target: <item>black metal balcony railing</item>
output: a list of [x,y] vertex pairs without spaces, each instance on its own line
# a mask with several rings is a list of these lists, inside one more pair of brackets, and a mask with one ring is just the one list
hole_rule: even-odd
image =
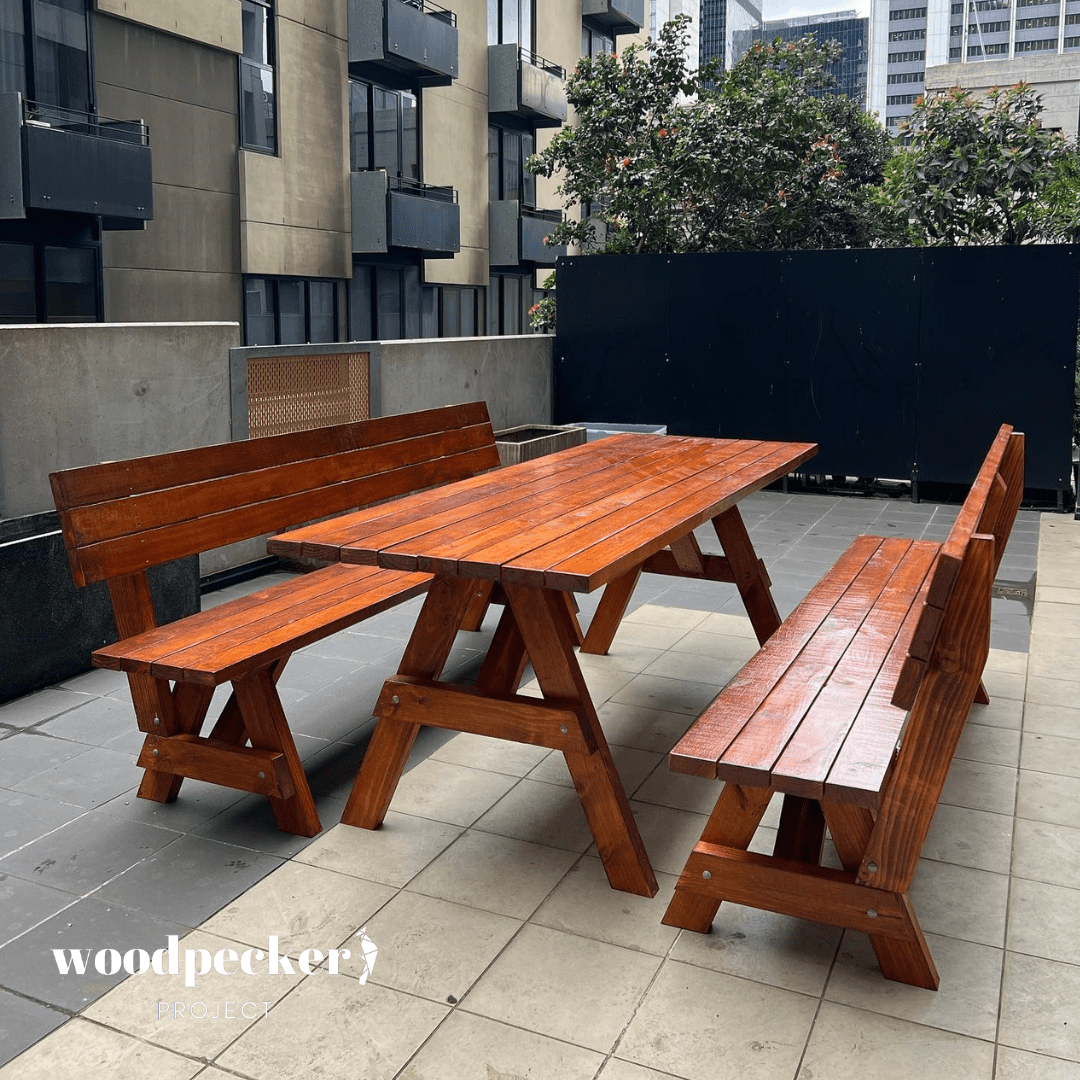
[[564,221],[562,211],[534,208],[522,205],[516,200],[501,200],[489,203],[489,249],[491,265],[502,266],[532,264],[554,267],[557,257],[566,253],[565,246],[551,245],[548,240],[554,226]]
[[153,182],[148,126],[141,120],[119,120],[24,99],[19,92],[0,93],[0,219],[23,219],[30,210],[98,216],[104,229],[141,229],[153,216]]
[[397,1],[447,23],[451,26],[456,27],[457,23],[456,13],[430,0],[399,0]]
[[142,120],[119,120],[23,99],[23,122],[33,127],[55,129],[123,142],[149,146],[149,128]]
[[565,80],[566,76],[566,68],[547,60],[538,54],[525,47],[521,46],[518,50],[519,62],[526,63],[558,78]]
[[561,224],[564,220],[564,214],[558,210],[537,209],[521,205],[520,210],[521,216],[552,223]]
[[388,177],[389,190],[402,192],[416,198],[421,198],[450,203],[458,203],[458,192],[451,186],[445,185],[431,185],[406,177]]

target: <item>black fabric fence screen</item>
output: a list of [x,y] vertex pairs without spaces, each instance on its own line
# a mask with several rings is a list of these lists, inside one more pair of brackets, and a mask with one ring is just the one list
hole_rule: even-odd
[[1061,492],[1070,489],[1071,442],[1080,268],[1080,248],[1073,246],[1006,247],[731,253],[669,256],[584,256],[561,258],[558,264],[558,328],[555,345],[555,421],[667,425],[670,434],[816,441],[821,452],[803,468],[813,474],[969,484],[999,424],[1007,421],[1027,434],[1027,488]]

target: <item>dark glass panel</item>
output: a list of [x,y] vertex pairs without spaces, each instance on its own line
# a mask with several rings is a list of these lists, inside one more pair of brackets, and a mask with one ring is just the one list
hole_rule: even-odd
[[0,3],[0,92],[20,92],[27,95],[26,70],[26,45],[24,15],[21,2],[11,3]]
[[[34,97],[40,102],[83,112],[90,111],[91,101],[85,0],[34,0]],[[13,0],[4,0],[9,5]]]
[[420,175],[419,164],[419,147],[418,138],[419,114],[417,97],[404,91],[401,95],[401,121],[402,125],[401,144],[401,175],[418,181]]
[[376,294],[377,314],[376,333],[379,340],[396,340],[403,336],[402,328],[401,271],[396,268],[379,267],[376,271]]
[[307,342],[305,318],[305,283],[301,280],[280,279],[277,283],[277,295],[279,330],[278,344],[298,344]]
[[371,267],[354,266],[353,277],[350,283],[350,336],[353,341],[368,341],[374,338],[372,289],[373,285],[373,273]]
[[390,176],[400,176],[400,165],[398,119],[398,94],[375,87],[373,91],[373,113],[374,147],[373,167],[377,169],[385,169]]
[[337,342],[335,311],[335,284],[331,281],[310,281],[308,285],[309,313],[309,321],[310,331],[307,338],[311,342]]
[[273,283],[261,277],[246,277],[245,282],[245,345],[263,345],[276,344],[276,336],[273,295]]
[[33,322],[37,320],[35,283],[36,279],[34,250],[32,245],[2,243],[0,247],[0,323],[18,323]]
[[46,322],[91,322],[97,319],[98,306],[97,257],[95,250],[83,248],[59,248],[45,247],[44,255]]
[[403,336],[412,339],[420,337],[420,295],[421,289],[419,268],[415,266],[406,266],[403,271],[403,292],[404,314]]
[[501,134],[499,129],[488,127],[488,161],[489,201],[498,201],[501,197],[500,174],[500,152]]
[[353,170],[367,170],[371,168],[371,156],[369,114],[370,106],[369,96],[370,86],[365,83],[354,81],[350,83],[350,163]]

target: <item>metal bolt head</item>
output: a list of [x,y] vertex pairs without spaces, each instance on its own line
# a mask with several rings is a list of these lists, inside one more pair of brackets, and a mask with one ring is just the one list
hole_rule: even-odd
[[158,717],[154,717],[153,722],[154,726],[160,726],[161,722],[160,718]]
[[872,861],[867,864],[867,872],[873,874],[878,871],[878,865]]
[[707,880],[711,880],[712,876],[711,871],[705,870],[702,874],[703,879]]
[[265,772],[261,771],[258,774],[258,779],[262,780],[266,780],[266,776]]
[[867,916],[872,919],[878,918],[878,912],[874,909],[867,909]]
[[563,735],[568,733],[568,727],[565,725],[561,725],[560,727],[560,731]]
[[392,704],[396,705],[400,704],[400,699],[398,695],[392,695]]
[[159,757],[160,751],[156,748],[155,748],[151,751],[152,755],[156,758]]

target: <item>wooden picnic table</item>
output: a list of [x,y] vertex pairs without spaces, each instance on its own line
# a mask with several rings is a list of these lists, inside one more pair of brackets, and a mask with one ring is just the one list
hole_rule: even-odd
[[[371,830],[381,824],[421,725],[432,725],[562,750],[611,886],[651,897],[658,887],[573,649],[576,644],[593,653],[606,653],[641,571],[736,583],[760,642],[781,625],[764,565],[756,556],[736,503],[791,471],[817,453],[814,444],[627,434],[608,438],[286,533],[268,542],[271,552],[431,573],[435,576],[396,675],[387,681],[374,709],[378,721],[341,820]],[[506,604],[474,686],[439,681],[447,656],[478,597],[485,600],[494,586]],[[607,586],[584,642],[578,630],[571,593],[592,591]],[[724,555],[703,554],[692,530],[711,520]],[[516,693],[527,660],[532,663],[543,699]]]

